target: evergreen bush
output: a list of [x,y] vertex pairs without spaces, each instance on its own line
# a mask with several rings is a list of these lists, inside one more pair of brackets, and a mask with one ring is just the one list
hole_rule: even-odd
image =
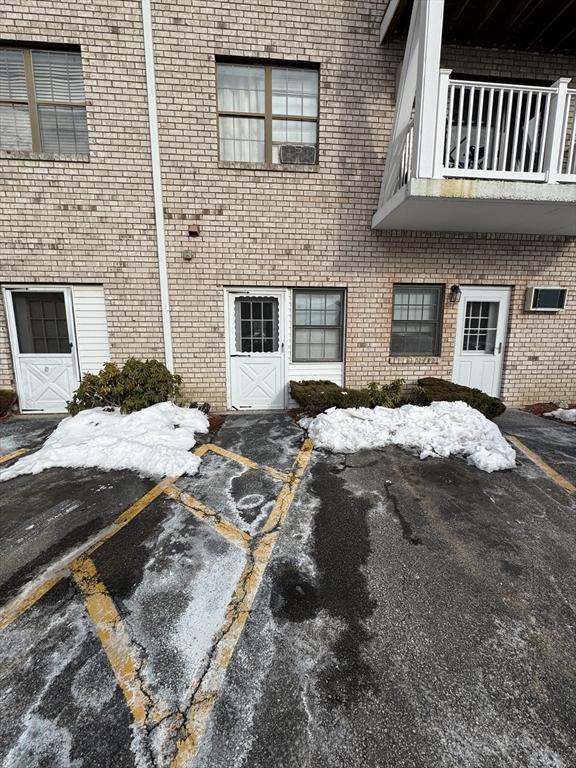
[[502,414],[506,409],[502,401],[495,397],[490,396],[478,389],[468,387],[433,377],[420,378],[418,383],[430,401],[463,401],[483,414],[491,420]]
[[181,377],[170,372],[163,363],[156,360],[141,360],[131,357],[120,367],[114,363],[106,363],[98,374],[85,374],[67,407],[69,414],[74,415],[82,410],[97,407],[118,407],[122,413],[129,413],[140,410],[160,402],[174,400],[180,396]]

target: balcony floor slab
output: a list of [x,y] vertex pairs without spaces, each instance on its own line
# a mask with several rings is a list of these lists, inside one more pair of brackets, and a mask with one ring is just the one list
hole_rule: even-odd
[[443,179],[413,178],[374,213],[372,228],[386,230],[443,231],[557,235],[576,236],[576,184],[570,183],[563,184],[467,179]]

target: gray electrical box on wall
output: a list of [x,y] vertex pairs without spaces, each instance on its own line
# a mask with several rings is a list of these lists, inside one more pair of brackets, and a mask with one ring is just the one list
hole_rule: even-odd
[[564,309],[566,300],[567,289],[559,287],[528,287],[526,291],[525,306],[525,311],[540,312],[557,312]]

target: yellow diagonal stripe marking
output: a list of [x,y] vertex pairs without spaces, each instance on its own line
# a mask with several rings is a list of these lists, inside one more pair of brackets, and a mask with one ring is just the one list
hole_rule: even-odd
[[177,744],[177,752],[170,768],[186,768],[190,766],[196,754],[210,715],[217,698],[218,692],[225,673],[250,612],[266,567],[286,516],[304,474],[314,446],[310,439],[306,439],[299,452],[292,471],[289,475],[259,536],[259,540],[241,576],[227,610],[224,625],[217,639],[209,668],[203,675],[189,707],[185,728],[186,735]]
[[0,456],[0,464],[8,461],[29,452],[30,449],[26,448],[20,448],[10,453]]
[[70,563],[70,572],[80,592],[88,614],[94,625],[96,632],[109,661],[117,681],[137,725],[144,725],[148,718],[156,722],[170,710],[164,705],[154,704],[149,696],[144,690],[139,674],[139,670],[142,662],[132,644],[124,624],[106,587],[99,577],[95,564],[89,557],[82,556]]
[[206,523],[212,527],[226,539],[245,550],[247,550],[251,536],[246,532],[238,528],[229,521],[224,519],[208,507],[189,494],[183,491],[175,485],[171,485],[164,489],[165,494],[185,505],[192,513],[196,518]]
[[508,435],[507,439],[520,450],[535,464],[553,480],[571,495],[576,495],[576,487],[561,474],[552,467],[538,454],[527,446],[516,436]]
[[203,452],[211,451],[236,462],[253,469],[258,469],[263,471],[273,477],[284,482],[288,481],[290,475],[277,469],[265,465],[261,465],[254,461],[246,457],[228,450],[215,444],[205,444]]
[[[79,556],[75,554],[63,562],[59,571],[39,580],[34,589],[17,597],[0,610],[0,631],[6,627],[32,606],[52,588],[66,576],[71,562]],[[164,479],[141,497],[132,505],[121,513],[110,525],[103,529],[94,541],[81,553],[87,555],[91,554],[119,531],[138,515],[153,501],[164,492],[165,488],[174,483],[176,478],[170,477]]]

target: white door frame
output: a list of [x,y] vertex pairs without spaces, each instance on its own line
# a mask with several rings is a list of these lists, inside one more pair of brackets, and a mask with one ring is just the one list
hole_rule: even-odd
[[[12,292],[63,292],[66,310],[66,316],[71,345],[70,351],[72,358],[73,370],[76,381],[80,383],[80,369],[74,317],[73,298],[72,287],[65,285],[43,284],[8,284],[2,286],[2,291],[5,310],[16,390],[19,396],[23,389],[19,360],[19,352],[17,332],[14,308],[12,297]],[[45,413],[46,411],[27,409],[26,413]]]
[[239,295],[277,297],[279,301],[278,331],[280,348],[283,352],[281,378],[284,385],[283,408],[287,407],[288,400],[287,387],[287,375],[288,367],[287,354],[289,346],[287,342],[287,309],[290,293],[289,289],[276,287],[271,288],[254,286],[249,287],[235,286],[230,286],[223,289],[224,307],[225,338],[226,376],[226,387],[227,409],[232,410],[231,354],[232,346],[230,335],[231,328],[230,297]]
[[462,353],[462,346],[466,301],[474,296],[473,300],[482,301],[500,301],[500,307],[495,344],[495,355],[498,355],[499,375],[498,387],[495,396],[499,398],[501,394],[504,369],[504,359],[506,351],[506,343],[508,334],[511,291],[511,286],[483,285],[460,285],[462,293],[458,306],[457,321],[455,338],[452,379],[456,378],[459,357]]

